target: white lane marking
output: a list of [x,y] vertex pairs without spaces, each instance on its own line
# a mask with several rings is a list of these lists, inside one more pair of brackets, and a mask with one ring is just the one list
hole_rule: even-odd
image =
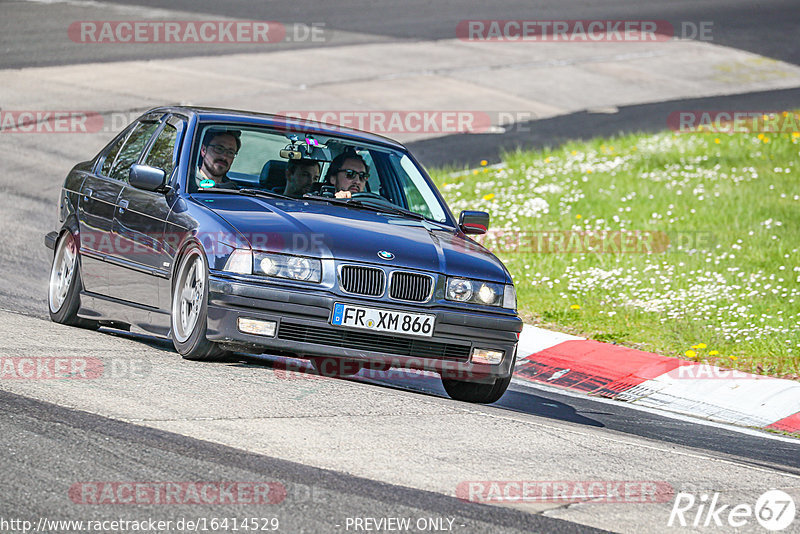
[[636,410],[685,422],[733,431],[738,433],[800,445],[800,440],[797,439],[744,427],[703,419],[669,411],[628,403],[622,404],[618,401],[601,397],[589,396],[584,393],[574,392],[570,390],[535,382],[527,381],[523,379],[513,378],[512,383],[523,387],[561,394],[565,396],[582,399],[609,405],[629,407]]

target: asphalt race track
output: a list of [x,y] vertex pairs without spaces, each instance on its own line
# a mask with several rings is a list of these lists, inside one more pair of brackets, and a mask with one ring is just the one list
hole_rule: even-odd
[[[101,362],[106,372],[95,379],[35,380],[0,378],[0,473],[0,532],[23,532],[21,520],[42,532],[134,531],[107,523],[94,530],[87,521],[171,521],[156,532],[230,532],[246,518],[273,532],[415,531],[420,532],[729,532],[730,524],[715,526],[697,506],[715,497],[720,505],[754,507],[766,490],[784,490],[800,506],[800,441],[788,437],[696,420],[516,382],[499,402],[487,407],[448,400],[438,380],[424,375],[361,376],[346,380],[321,378],[310,372],[286,372],[281,357],[240,354],[220,363],[182,361],[167,340],[104,328],[95,332],[53,324],[47,319],[46,291],[51,256],[43,244],[43,234],[57,228],[57,203],[63,178],[74,163],[91,157],[113,135],[111,131],[80,135],[0,134],[0,221],[5,232],[0,244],[0,365],[27,358]],[[196,92],[212,102],[220,94],[191,60],[201,56],[211,66],[236,53],[235,60],[297,50],[410,43],[453,39],[455,25],[463,19],[650,19],[715,23],[714,47],[755,54],[793,66],[800,65],[799,4],[791,1],[753,2],[712,0],[707,2],[611,1],[574,3],[509,1],[487,5],[476,1],[410,2],[210,2],[206,0],[75,2],[0,1],[0,67],[6,82],[0,85],[0,109],[72,109],[85,98],[85,108],[135,116],[159,97],[155,89],[144,98],[135,62],[177,60],[170,68],[196,79]],[[680,107],[719,109],[800,108],[800,86],[622,105],[612,114],[584,110],[537,120],[505,133],[439,136],[412,140],[410,145],[424,163],[469,165],[517,146],[539,147],[594,135],[663,129],[663,115]],[[88,48],[66,40],[66,27],[75,20],[200,20],[217,16],[230,20],[274,20],[286,24],[324,22],[329,43],[282,42],[267,51],[257,46],[137,44]],[[521,500],[507,490],[525,481],[539,488],[557,483],[577,495],[599,480],[605,489],[594,498]],[[672,516],[677,493],[698,499],[685,513],[686,527]],[[167,502],[156,502],[149,490],[180,487]],[[190,498],[186,488],[217,487],[217,496]],[[743,532],[765,532],[756,517],[745,518]],[[225,498],[219,487],[245,487]],[[799,518],[781,532],[800,532]],[[58,520],[84,521],[83,525],[53,525]],[[253,487],[270,489],[256,498]]]

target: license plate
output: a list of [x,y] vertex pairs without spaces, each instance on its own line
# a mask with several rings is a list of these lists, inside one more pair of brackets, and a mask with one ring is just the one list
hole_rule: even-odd
[[416,335],[421,336],[432,336],[435,319],[435,315],[410,313],[335,303],[331,321],[331,325],[357,328],[377,331]]

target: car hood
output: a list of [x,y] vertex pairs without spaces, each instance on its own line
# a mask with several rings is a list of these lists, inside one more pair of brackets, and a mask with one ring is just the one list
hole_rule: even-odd
[[[510,276],[501,262],[485,248],[464,237],[453,228],[395,215],[315,201],[299,201],[276,199],[263,199],[244,196],[208,195],[198,198],[203,206],[211,210],[238,230],[250,243],[254,249],[275,252],[407,268],[511,284]],[[379,251],[391,252],[393,259],[383,259],[378,255]]]

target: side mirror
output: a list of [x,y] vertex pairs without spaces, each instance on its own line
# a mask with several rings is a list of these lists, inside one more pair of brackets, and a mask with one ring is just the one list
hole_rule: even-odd
[[485,234],[488,230],[490,218],[488,213],[480,211],[465,211],[460,212],[459,221],[459,226],[465,234],[472,234],[476,235]]
[[163,188],[166,176],[165,170],[145,165],[134,164],[130,169],[129,174],[129,184],[139,189],[150,191],[157,191]]

